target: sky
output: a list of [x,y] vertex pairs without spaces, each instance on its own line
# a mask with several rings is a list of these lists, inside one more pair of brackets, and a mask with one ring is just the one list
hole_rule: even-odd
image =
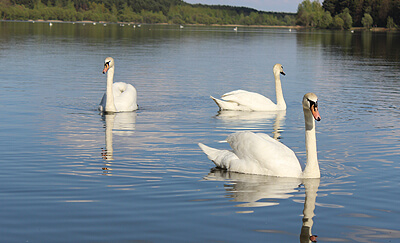
[[225,5],[254,8],[254,9],[262,11],[283,12],[287,12],[296,13],[298,6],[303,0],[184,0],[185,2],[190,3],[198,3],[210,5]]

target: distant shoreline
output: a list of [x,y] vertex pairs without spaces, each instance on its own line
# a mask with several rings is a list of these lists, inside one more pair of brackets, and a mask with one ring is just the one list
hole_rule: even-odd
[[[145,25],[149,25],[151,24],[147,23],[127,22],[118,22],[96,21],[87,20],[81,21],[73,21],[51,20],[43,20],[41,19],[37,20],[33,20],[29,19],[31,20],[0,20],[2,22],[30,22],[51,23],[76,23],[93,24],[97,23],[102,24],[123,24],[140,25],[138,24]],[[209,24],[211,25],[203,24],[181,24],[183,26],[213,26],[234,27],[254,27],[275,28],[282,28],[295,29],[299,29],[306,28],[298,25],[294,26],[285,26],[281,25],[277,26],[269,25],[244,25],[226,24],[228,25],[220,24]],[[179,25],[180,24],[159,23],[153,23],[153,24],[150,25]]]
[[[141,24],[145,25],[149,25],[151,24],[146,23],[126,22],[118,22],[96,21],[92,21],[88,20],[80,21],[73,21],[51,20],[44,20],[41,19],[37,20],[0,20],[0,22],[25,22],[56,23],[66,23],[89,24],[97,24],[95,23],[103,24],[126,24],[137,25]],[[182,26],[210,26],[233,27],[240,27],[244,28],[248,27],[265,28],[275,28],[298,29],[312,29],[306,27],[297,25],[295,26],[286,26],[278,25],[280,26],[266,25],[241,25],[229,24],[225,25],[217,24],[212,24],[208,25],[204,24],[182,24]],[[368,31],[376,32],[397,31],[396,29],[392,30],[382,27],[373,27]],[[364,31],[366,29],[363,27],[352,27],[350,30]],[[159,23],[155,23],[151,25],[155,25],[178,25],[180,24]]]

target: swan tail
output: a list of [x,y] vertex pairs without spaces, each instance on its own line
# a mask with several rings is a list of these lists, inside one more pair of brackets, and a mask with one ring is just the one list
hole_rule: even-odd
[[220,110],[237,110],[238,108],[238,104],[235,102],[225,101],[215,98],[212,96],[209,97],[218,105],[218,106]]
[[224,169],[229,169],[231,166],[232,162],[238,160],[238,158],[233,152],[226,150],[221,150],[213,148],[210,147],[199,142],[199,146],[211,161],[218,167]]
[[220,151],[220,150],[212,148],[208,146],[203,144],[204,143],[198,143],[199,146],[202,150],[208,157],[211,160],[215,160],[218,155]]

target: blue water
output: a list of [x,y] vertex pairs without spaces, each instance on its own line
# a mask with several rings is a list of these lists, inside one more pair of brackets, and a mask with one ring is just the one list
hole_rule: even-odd
[[[141,29],[125,25],[60,24],[0,22],[0,108],[2,112],[0,123],[1,174],[0,179],[0,242],[284,242],[309,242],[307,232],[318,235],[318,242],[400,242],[399,178],[400,124],[400,34],[396,32],[379,32],[315,31],[278,29],[240,28],[236,33],[229,27],[211,27],[142,25]],[[306,181],[229,173],[217,170],[196,145],[201,142],[217,148],[229,148],[228,143],[221,143],[230,133],[243,130],[263,132],[275,137],[295,151],[300,161],[305,161],[304,128],[301,99],[307,91],[318,94],[321,119],[317,124],[318,155],[322,179]],[[272,66],[281,62],[287,75],[282,78],[284,96],[288,107],[286,113],[220,113],[211,98],[239,88],[261,93],[275,100]],[[116,61],[115,81],[131,83],[138,91],[139,111],[102,117],[96,109],[105,90],[106,77],[102,73],[104,58],[111,55]]]

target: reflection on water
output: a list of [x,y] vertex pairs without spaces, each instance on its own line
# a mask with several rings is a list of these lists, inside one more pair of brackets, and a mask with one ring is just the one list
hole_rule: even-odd
[[300,31],[297,40],[299,44],[309,47],[321,47],[325,48],[330,52],[339,52],[343,55],[349,55],[359,57],[377,58],[392,61],[396,61],[400,59],[400,46],[397,44],[400,43],[400,36],[398,32],[381,32],[361,31],[357,31],[353,34],[349,31],[321,31],[317,33],[314,31],[304,30],[306,31]]
[[136,119],[137,115],[136,112],[119,112],[121,113],[103,114],[102,117],[103,121],[105,121],[105,148],[102,148],[102,154],[101,152],[102,157],[106,162],[102,168],[105,174],[109,174],[111,163],[112,160],[114,160],[113,135],[114,134],[121,136],[132,136],[134,132],[136,123]]
[[207,180],[227,181],[232,181],[232,184],[227,186],[225,189],[232,201],[239,202],[245,202],[235,206],[240,207],[258,207],[280,205],[275,199],[286,199],[292,197],[294,192],[297,192],[300,185],[302,183],[300,179],[296,178],[286,178],[263,176],[254,175],[232,172],[216,168],[215,168],[204,178]]
[[300,243],[316,242],[316,235],[312,234],[313,221],[313,217],[315,216],[314,212],[317,195],[318,189],[320,183],[320,179],[303,179],[302,182],[304,186],[305,190],[304,210],[303,211],[302,225],[300,237]]
[[218,115],[215,116],[222,121],[223,128],[227,129],[242,130],[262,130],[269,129],[272,123],[273,132],[272,130],[274,140],[275,139],[279,139],[280,134],[283,130],[284,123],[286,114],[286,111],[275,111],[261,112],[235,111],[223,110],[218,112]]
[[[203,178],[206,180],[213,180],[229,182],[230,183],[225,185],[226,194],[228,192],[228,198],[230,198],[235,202],[245,202],[234,206],[239,207],[247,207],[252,208],[256,207],[275,206],[279,205],[279,201],[276,199],[287,199],[292,197],[301,190],[300,186],[304,185],[305,194],[303,214],[300,238],[300,243],[307,243],[316,241],[317,236],[312,234],[314,211],[316,203],[317,194],[320,183],[320,179],[311,179],[289,178],[263,176],[237,173],[215,168],[208,175]],[[259,232],[271,232],[268,230],[256,230]],[[254,211],[245,211],[247,213]],[[242,213],[243,211],[237,212]]]

